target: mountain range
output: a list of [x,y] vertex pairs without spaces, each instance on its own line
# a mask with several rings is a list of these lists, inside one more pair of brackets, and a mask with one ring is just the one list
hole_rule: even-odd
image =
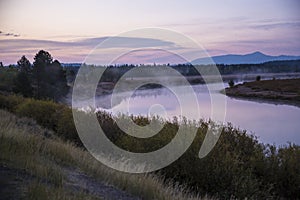
[[260,52],[253,52],[255,53],[245,54],[246,55],[230,54],[226,55],[214,56],[210,58],[206,57],[207,58],[200,58],[193,61],[192,64],[207,64],[211,63],[211,59],[217,64],[257,64],[271,61],[286,60],[296,60],[300,59],[300,56],[293,56],[285,55],[273,56],[264,54]]

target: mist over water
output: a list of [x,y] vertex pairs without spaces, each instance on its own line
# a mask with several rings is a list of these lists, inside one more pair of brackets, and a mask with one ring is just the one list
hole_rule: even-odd
[[[232,123],[232,125],[242,130],[247,130],[247,133],[256,135],[260,142],[281,145],[286,144],[289,142],[300,144],[300,136],[299,132],[300,128],[299,120],[300,118],[300,108],[295,106],[279,104],[261,101],[251,101],[249,100],[226,97],[227,101],[227,109],[225,123]],[[114,94],[120,97],[118,104],[111,107],[111,95],[103,95],[96,98],[96,104],[99,110],[104,110],[114,114],[122,113],[129,115],[137,115],[150,116],[157,115],[165,119],[172,119],[174,116],[181,117],[181,109],[178,101],[173,93],[169,89],[161,87],[163,88],[136,90],[130,98],[121,99],[124,94]],[[217,116],[213,118],[211,115],[212,111],[211,101],[211,97],[206,85],[194,85],[193,88],[197,97],[201,117],[205,120],[211,119],[218,122],[223,122]],[[194,115],[196,107],[192,105],[185,108],[185,113],[188,113],[187,118],[193,120],[199,120],[199,118]],[[187,99],[188,99],[191,94],[185,91],[185,86],[179,86]],[[224,95],[217,91],[209,91],[215,95]]]

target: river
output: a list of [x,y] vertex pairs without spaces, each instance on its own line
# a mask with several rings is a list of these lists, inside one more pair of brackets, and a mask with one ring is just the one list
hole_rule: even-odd
[[[224,120],[212,117],[211,112],[212,106],[211,101],[211,97],[206,85],[193,85],[193,94],[188,90],[187,86],[177,86],[186,93],[184,95],[188,100],[191,95],[196,95],[199,107],[200,114],[200,118],[207,119],[211,118],[212,119],[227,124],[229,121],[233,126],[242,130],[247,130],[247,133],[257,136],[259,141],[264,143],[275,144],[278,146],[291,142],[300,145],[300,125],[299,121],[300,117],[300,108],[295,106],[258,101],[251,101],[243,99],[237,99],[225,96],[218,91],[209,91],[216,96],[225,97],[226,103],[226,111]],[[164,118],[170,119],[174,116],[180,116],[182,113],[179,102],[175,95],[168,88],[154,88],[156,89],[137,90],[129,98],[123,98],[124,95],[128,95],[130,94],[113,94],[120,97],[120,101],[112,108],[103,110],[116,114],[119,112],[127,114],[140,115],[158,115]],[[199,120],[199,116],[195,115],[196,106],[191,102],[190,106],[182,109],[189,109],[184,112],[186,117],[189,119]],[[97,97],[97,102],[108,102],[111,96],[106,96]]]

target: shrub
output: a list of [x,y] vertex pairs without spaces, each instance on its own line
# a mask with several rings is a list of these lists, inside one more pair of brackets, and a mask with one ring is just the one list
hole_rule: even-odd
[[[199,127],[197,134],[192,144],[189,148],[180,158],[170,165],[165,168],[158,171],[159,174],[163,174],[166,178],[166,182],[171,181],[186,185],[196,193],[212,195],[224,199],[228,199],[232,198],[243,199],[248,198],[252,199],[280,197],[284,197],[293,198],[299,196],[300,178],[299,180],[300,168],[300,157],[299,146],[293,146],[277,148],[274,146],[261,145],[254,136],[249,135],[244,131],[237,130],[230,125],[226,126],[223,130],[219,140],[213,150],[204,158],[198,158],[198,154],[208,126],[207,122],[200,122],[199,124],[191,123],[187,125],[192,127],[196,126]],[[177,131],[178,126],[174,123],[166,123],[163,129],[156,135],[146,140],[134,138],[129,138],[125,135],[121,136],[117,142],[118,146],[133,152],[147,152],[159,149],[170,141]],[[272,150],[273,153],[271,157],[267,152]]]
[[261,80],[261,76],[257,75],[259,76],[256,76],[256,81],[260,81]]
[[0,68],[0,90],[8,92],[11,92],[13,87],[14,87],[14,80],[17,75],[18,72],[16,68]]
[[73,120],[72,112],[71,108],[61,104],[56,103],[52,101],[37,100],[14,95],[8,96],[0,95],[0,109],[4,109],[17,114],[19,116],[26,117],[34,119],[37,123],[46,128],[53,130],[57,135],[66,140],[72,141],[77,144],[81,144],[79,139],[77,133]]
[[228,83],[229,87],[233,87],[235,84],[233,80],[230,80]]
[[80,139],[78,136],[77,132],[73,119],[72,111],[70,108],[64,107],[60,112],[58,116],[57,130],[57,134],[64,139],[71,141],[79,145],[79,144],[81,145]]
[[25,99],[23,97],[15,95],[8,96],[0,95],[0,109],[4,109],[7,110],[11,112],[15,112],[17,106],[22,103]]
[[30,99],[26,99],[26,101],[18,105],[16,109],[16,114],[20,116],[24,116],[35,119],[38,123],[44,127],[51,129],[55,131],[57,130],[58,118],[59,112],[63,107],[62,105],[49,101],[45,101]]

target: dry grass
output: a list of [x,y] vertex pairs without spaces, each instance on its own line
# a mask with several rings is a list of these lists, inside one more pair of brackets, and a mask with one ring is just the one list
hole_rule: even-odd
[[26,186],[25,191],[25,195],[31,199],[40,199],[46,197],[49,199],[90,199],[97,198],[80,191],[75,195],[70,191],[66,191],[63,185],[66,177],[61,168],[68,167],[77,168],[87,174],[127,192],[134,196],[138,196],[144,199],[160,199],[165,200],[170,199],[174,200],[189,199],[200,199],[199,196],[190,195],[189,191],[182,187],[172,183],[164,184],[159,177],[152,175],[136,175],[119,172],[111,169],[105,166],[96,160],[86,151],[74,146],[73,144],[64,142],[58,138],[51,136],[49,139],[42,135],[46,132],[51,132],[36,125],[34,121],[24,118],[20,119],[8,112],[0,110],[0,159],[1,163],[8,163],[15,168],[22,169],[39,179]]
[[261,81],[247,82],[233,86],[234,87],[227,88],[221,93],[226,93],[226,95],[230,96],[251,98],[271,100],[274,100],[278,102],[284,101],[285,103],[299,106],[300,98],[300,79],[284,79],[280,80],[265,80]]
[[269,91],[282,92],[288,92],[295,93],[300,92],[300,79],[286,79],[282,80],[278,79],[279,80],[264,80],[260,81],[248,82],[244,83],[245,86],[261,91],[265,91],[265,90]]

